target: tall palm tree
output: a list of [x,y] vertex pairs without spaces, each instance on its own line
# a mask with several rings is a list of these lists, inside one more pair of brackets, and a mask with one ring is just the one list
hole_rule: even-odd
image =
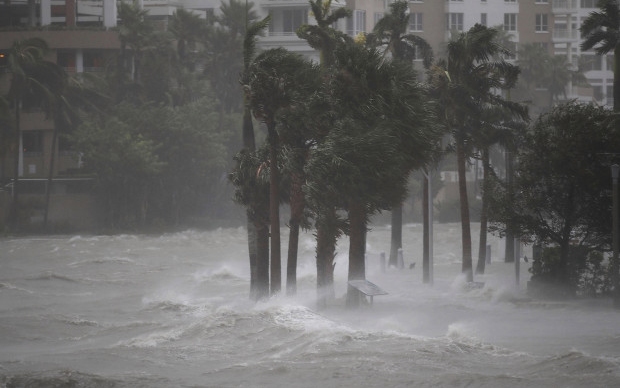
[[[300,27],[297,32],[298,37],[307,41],[310,46],[320,52],[320,65],[323,72],[327,74],[331,71],[335,60],[335,51],[338,46],[352,42],[352,39],[345,34],[333,28],[334,24],[339,20],[351,15],[351,11],[345,7],[332,9],[332,0],[310,0],[309,2],[312,13],[316,21],[316,25],[305,24]],[[324,307],[328,299],[334,297],[333,280],[334,262],[337,237],[342,233],[339,228],[342,224],[336,213],[335,207],[330,204],[315,207],[316,214],[315,219],[317,240],[316,255],[318,305]],[[320,131],[317,141],[321,141],[329,132],[330,124],[323,123],[324,127]],[[327,110],[332,109],[328,105]]]
[[598,4],[601,12],[591,12],[588,17],[584,20],[580,29],[583,40],[581,46],[581,50],[589,50],[593,48],[598,55],[603,55],[613,51],[614,56],[613,107],[614,111],[620,111],[620,2],[617,0],[600,0]]
[[295,101],[296,82],[300,79],[300,74],[305,71],[309,63],[299,55],[290,52],[282,48],[278,48],[265,51],[257,56],[250,67],[247,86],[249,90],[250,102],[254,115],[266,125],[268,133],[270,186],[270,213],[269,211],[271,241],[270,246],[271,282],[270,286],[271,294],[278,294],[281,289],[281,258],[280,235],[280,178],[278,154],[280,150],[280,136],[277,130],[277,116],[281,110],[296,102],[302,104],[301,100]]
[[415,59],[422,59],[425,68],[429,67],[433,60],[433,52],[431,47],[426,40],[419,36],[411,33],[407,33],[410,15],[408,2],[403,0],[398,0],[389,5],[390,12],[384,15],[376,24],[372,33],[367,35],[366,43],[372,47],[384,47],[384,55],[389,53],[394,59],[408,61],[412,61]]
[[19,207],[19,175],[21,135],[21,113],[25,101],[44,106],[49,113],[52,99],[51,93],[46,84],[52,81],[59,76],[59,67],[53,63],[45,59],[49,49],[45,40],[38,38],[31,38],[14,42],[9,52],[8,67],[8,73],[10,74],[9,87],[7,98],[13,110],[14,122],[13,148],[15,152],[13,167],[13,201],[11,213],[11,224],[13,228],[17,228]]
[[344,7],[332,9],[332,0],[309,0],[310,7],[317,24],[313,25],[307,24],[300,27],[297,32],[298,37],[307,41],[310,46],[319,51],[321,65],[325,67],[330,66],[334,60],[334,52],[337,46],[345,41],[350,40],[346,35],[331,27],[339,20],[351,15],[351,11]]
[[[258,201],[249,206],[246,213],[247,219],[248,245],[251,277],[250,288],[250,298],[255,300],[267,297],[269,293],[269,235],[268,226],[264,217],[259,217],[260,212],[258,208],[266,206]],[[257,38],[268,25],[271,17],[267,17],[248,26],[245,34],[243,48],[243,70],[240,81],[241,85],[248,85],[250,66],[255,57]],[[244,103],[242,133],[243,148],[245,152],[252,153],[256,152],[256,143],[250,101],[250,95],[244,91]],[[249,178],[255,180],[255,176]]]
[[[117,98],[119,100],[123,99],[127,90],[125,83],[125,78],[129,73],[129,79],[136,83],[140,81],[140,71],[142,51],[148,43],[148,39],[153,30],[152,25],[146,21],[148,10],[141,8],[137,1],[132,2],[131,4],[121,1],[118,10],[118,16],[121,21],[119,27],[120,52],[118,57],[117,82],[118,91]],[[127,67],[129,60],[128,50],[131,50],[131,68],[127,72]]]
[[[431,123],[433,115],[425,102],[426,98],[411,66],[400,61],[386,60],[379,51],[356,44],[341,46],[335,52],[336,70],[329,79],[332,102],[336,119],[329,133],[312,151],[312,157],[307,166],[308,176],[306,189],[310,200],[346,210],[348,216],[349,254],[348,280],[365,279],[365,265],[364,261],[367,225],[369,216],[378,211],[386,209],[402,200],[405,194],[408,172],[426,162],[431,144],[437,140],[437,132]],[[353,306],[359,303],[358,294],[349,288],[346,305]]]
[[[384,51],[384,56],[389,53],[393,59],[405,62],[411,64],[414,59],[422,57],[425,69],[429,67],[433,60],[433,52],[431,47],[426,40],[414,34],[407,34],[407,30],[409,23],[409,6],[407,1],[399,0],[389,4],[390,11],[382,18],[377,22],[372,33],[367,36],[366,44],[372,47],[383,47]],[[389,266],[396,266],[398,250],[402,247],[402,203],[394,205],[391,211],[391,246],[389,260]],[[425,222],[424,228],[429,228]]]
[[508,150],[514,150],[514,145],[520,131],[524,130],[524,125],[528,118],[526,108],[519,104],[514,104],[507,101],[505,106],[498,106],[488,105],[483,108],[479,127],[475,134],[475,146],[478,151],[483,170],[482,194],[480,220],[480,234],[478,252],[478,259],[476,267],[476,274],[484,274],[486,261],[486,252],[488,225],[489,182],[494,171],[490,159],[491,149],[494,145],[499,144]]
[[[244,40],[246,43],[246,32],[258,19],[253,8],[253,3],[236,0],[231,0],[227,2],[222,2],[220,6],[220,14],[216,18],[215,22],[210,26],[208,35],[204,39],[204,45],[207,49],[208,55],[206,59],[204,73],[216,92],[217,97],[221,102],[222,112],[235,112],[243,109],[243,99],[239,96],[237,87],[240,73],[244,72]],[[264,30],[265,26],[258,31],[253,32],[254,38]]]
[[468,195],[467,191],[466,170],[467,160],[473,151],[474,144],[473,140],[474,130],[479,126],[481,109],[488,105],[505,105],[505,101],[493,91],[500,89],[506,89],[513,86],[518,76],[518,68],[502,59],[492,60],[499,53],[509,54],[508,50],[496,42],[497,30],[476,24],[467,32],[459,34],[457,38],[449,42],[447,47],[448,57],[446,62],[442,62],[433,71],[435,91],[444,105],[443,117],[448,128],[452,133],[457,160],[462,236],[462,270],[468,282],[473,281],[472,249]]

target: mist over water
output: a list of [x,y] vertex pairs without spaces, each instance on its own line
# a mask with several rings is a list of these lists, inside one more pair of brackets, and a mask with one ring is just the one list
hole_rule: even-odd
[[[521,284],[517,287],[513,264],[502,263],[501,243],[491,237],[493,260],[485,275],[474,276],[484,287],[469,290],[461,274],[459,224],[435,224],[434,286],[422,284],[422,226],[413,224],[405,226],[403,234],[405,269],[380,271],[379,252],[389,252],[390,230],[385,226],[374,226],[368,236],[367,278],[390,294],[374,297],[374,304],[357,310],[343,309],[348,261],[348,241],[342,238],[337,249],[335,281],[337,299],[324,310],[315,310],[316,270],[312,232],[301,235],[296,298],[280,296],[256,305],[248,300],[249,282],[246,233],[244,228],[209,231],[187,231],[156,236],[133,235],[32,237],[0,240],[0,387],[432,387],[620,387],[620,315],[608,300],[540,301],[529,299],[525,293],[528,265],[521,262]],[[289,240],[283,228],[283,246]]]

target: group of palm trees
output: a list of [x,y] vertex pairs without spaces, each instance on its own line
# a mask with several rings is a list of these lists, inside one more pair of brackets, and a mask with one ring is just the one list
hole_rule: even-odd
[[[488,149],[501,138],[508,145],[510,136],[528,117],[523,105],[509,101],[497,92],[515,87],[519,68],[503,59],[508,52],[497,41],[498,30],[478,25],[448,43],[446,59],[435,60],[428,44],[419,37],[408,33],[407,1],[396,1],[390,5],[390,10],[365,39],[353,39],[332,28],[335,21],[350,14],[346,9],[332,9],[330,0],[310,0],[310,7],[318,24],[302,26],[297,34],[320,52],[321,63],[314,64],[284,49],[267,50],[257,56],[250,50],[245,51],[246,65],[242,80],[246,98],[246,115],[252,114],[268,128],[266,146],[257,148],[251,140],[237,157],[238,165],[230,177],[237,187],[237,200],[247,208],[251,275],[251,298],[260,299],[280,292],[281,283],[279,206],[283,201],[291,205],[290,233],[287,269],[287,293],[294,293],[298,229],[302,225],[315,227],[319,304],[324,305],[333,295],[333,273],[337,239],[344,233],[349,237],[349,280],[365,279],[365,238],[370,215],[384,210],[401,211],[410,172],[420,169],[432,169],[445,152],[446,144],[457,153],[463,240],[463,270],[469,281],[473,280],[472,255],[466,173],[468,159],[480,151],[489,170]],[[414,69],[413,59],[422,59],[426,81],[422,82],[421,72]],[[358,292],[348,292],[347,305],[359,304]],[[251,120],[245,120],[244,135],[252,134]],[[246,48],[251,48],[256,36],[248,35]],[[255,26],[264,27],[270,19],[265,19]],[[261,29],[249,29],[252,35]]]
[[[442,59],[436,59],[426,41],[408,32],[407,1],[397,0],[371,33],[357,40],[331,27],[351,11],[333,7],[330,0],[309,0],[316,25],[303,25],[296,33],[321,54],[318,64],[282,48],[267,50],[257,55],[257,38],[271,21],[269,17],[258,21],[250,6],[234,0],[221,6],[225,17],[216,20],[223,28],[209,30],[210,41],[201,40],[205,25],[191,13],[179,9],[169,26],[176,42],[176,59],[184,70],[175,73],[174,87],[161,91],[154,80],[172,59],[155,68],[158,47],[164,46],[167,38],[153,33],[144,22],[146,14],[139,7],[121,4],[119,11],[124,22],[119,29],[121,48],[110,89],[104,99],[133,101],[148,98],[159,103],[181,104],[196,99],[192,74],[204,74],[218,95],[218,110],[223,114],[235,111],[240,103],[243,114],[243,150],[235,157],[236,167],[229,177],[236,187],[235,200],[246,207],[251,280],[250,297],[257,300],[281,292],[280,205],[287,201],[290,207],[286,291],[295,294],[299,228],[314,228],[316,237],[317,281],[320,305],[333,298],[333,275],[336,244],[342,233],[349,236],[349,280],[364,279],[365,238],[370,215],[384,210],[400,213],[411,171],[433,169],[446,151],[454,151],[457,160],[462,230],[462,271],[470,282],[474,277],[466,171],[469,158],[481,158],[485,176],[492,173],[488,152],[495,143],[514,148],[515,134],[524,128],[529,116],[524,105],[510,101],[510,91],[516,84],[520,68],[504,59],[511,53],[501,44],[502,31],[479,25],[453,36]],[[37,39],[15,43],[10,56],[11,87],[4,108],[13,108],[13,118],[2,116],[15,124],[14,141],[2,144],[19,144],[20,108],[26,95],[34,103],[43,103],[60,127],[80,122],[73,109],[89,99],[73,99],[85,91],[45,58],[46,44]],[[601,53],[609,51],[619,39],[609,35],[618,18],[618,0],[602,0],[603,16],[593,15],[583,27],[585,49],[607,41],[598,49]],[[486,246],[486,195],[483,189],[480,247]],[[266,128],[266,142],[261,145],[253,125],[256,120]],[[237,53],[231,36],[246,36]],[[349,292],[346,303],[359,304],[356,293]],[[422,59],[424,70],[414,69],[414,59]],[[484,260],[479,256],[477,271],[484,272]],[[242,11],[244,18],[226,17]]]

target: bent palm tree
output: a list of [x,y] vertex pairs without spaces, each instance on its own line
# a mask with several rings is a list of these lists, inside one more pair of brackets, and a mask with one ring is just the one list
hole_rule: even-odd
[[281,258],[280,235],[280,216],[279,212],[280,200],[280,179],[278,155],[280,146],[280,136],[277,130],[277,116],[281,110],[295,102],[304,103],[300,101],[295,101],[296,83],[300,78],[300,73],[304,72],[308,63],[300,55],[292,53],[282,48],[268,50],[262,53],[256,58],[250,67],[247,86],[250,98],[250,104],[255,116],[266,125],[268,133],[270,186],[269,217],[270,221],[271,247],[270,257],[271,267],[271,294],[278,294],[281,289]]
[[[321,68],[324,73],[328,73],[335,60],[335,50],[340,45],[352,42],[350,37],[332,27],[338,20],[351,15],[351,11],[343,7],[334,10],[331,6],[333,0],[309,0],[310,7],[317,24],[313,25],[302,25],[297,32],[298,37],[307,41],[310,46],[319,51]],[[340,227],[341,223],[336,213],[335,207],[328,205],[315,208],[316,215],[317,241],[316,255],[318,304],[323,307],[329,298],[334,296],[333,284],[334,261],[337,238],[341,233]],[[321,134],[317,137],[324,138],[329,132],[329,126],[321,127]]]
[[[247,219],[248,245],[251,277],[250,286],[250,299],[257,300],[267,297],[269,293],[269,234],[266,219],[258,215],[264,214],[259,208],[267,208],[267,202],[262,203],[260,195],[258,201],[254,201],[249,205],[246,213]],[[244,37],[243,48],[243,70],[240,81],[242,86],[248,85],[249,70],[256,53],[256,46],[257,38],[268,25],[270,21],[269,16],[260,21],[252,23],[247,29]],[[253,154],[256,150],[256,145],[249,94],[244,91],[244,103],[242,133],[242,139],[245,152]],[[256,175],[248,178],[253,181],[257,179]]]
[[385,46],[384,55],[390,53],[394,59],[400,60],[411,61],[415,59],[422,59],[425,68],[429,68],[433,60],[433,52],[431,47],[426,40],[419,36],[407,32],[409,21],[408,2],[403,0],[399,0],[390,4],[390,12],[378,21],[374,28],[373,32],[367,36],[366,43],[372,47]]
[[501,53],[509,54],[509,51],[496,42],[497,30],[476,24],[469,31],[462,33],[454,40],[448,43],[448,60],[443,64],[445,73],[435,71],[436,78],[434,81],[438,87],[437,91],[445,101],[444,116],[448,127],[452,132],[456,150],[461,217],[462,239],[462,270],[468,282],[473,282],[472,248],[466,174],[466,162],[474,147],[473,139],[474,129],[480,124],[481,109],[488,105],[505,106],[507,102],[493,92],[498,89],[506,89],[513,86],[518,76],[518,68],[502,59],[492,60]]
[[[433,58],[433,53],[431,47],[426,40],[414,34],[407,34],[407,30],[409,22],[408,2],[403,0],[399,0],[389,5],[391,11],[377,22],[372,33],[367,36],[366,44],[372,47],[384,47],[384,56],[389,53],[395,61],[396,60],[411,63],[414,59],[422,57],[425,69],[431,65]],[[389,266],[396,266],[398,250],[402,247],[402,202],[393,206],[391,213],[392,217],[391,224],[391,246],[389,260]],[[425,222],[424,228],[429,228]]]

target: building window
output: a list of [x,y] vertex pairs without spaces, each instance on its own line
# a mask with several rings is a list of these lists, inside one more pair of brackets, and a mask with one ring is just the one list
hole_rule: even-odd
[[483,26],[487,26],[487,13],[481,13],[480,18],[480,24]]
[[76,56],[75,52],[71,51],[57,51],[57,65],[61,67],[66,71],[70,73],[76,73]]
[[504,0],[505,3],[515,3],[518,1],[516,0]]
[[602,57],[598,55],[592,54],[587,54],[583,53],[582,56],[582,70],[585,71],[598,71],[602,70]]
[[597,8],[597,7],[599,0],[581,0],[581,3],[580,1],[581,8]]
[[504,47],[509,51],[503,55],[504,60],[516,60],[517,58],[517,43],[510,40],[504,43]]
[[22,140],[23,150],[25,155],[39,155],[43,153],[43,130],[34,130],[30,131],[22,131]]
[[103,71],[105,67],[105,61],[101,53],[92,51],[84,51],[83,61],[84,71],[88,72],[92,72]]
[[354,10],[351,17],[347,18],[347,33],[351,36],[357,36],[358,34],[366,31],[366,17],[365,10]]
[[536,14],[535,17],[535,31],[538,32],[547,32],[548,30],[548,15],[546,14]]
[[376,25],[380,19],[381,20],[384,16],[384,13],[382,12],[375,12],[374,15],[374,24]]
[[307,23],[307,9],[290,9],[288,10],[283,10],[283,28],[282,32],[287,35],[295,33],[300,26]]
[[447,30],[450,31],[455,30],[459,31],[463,31],[463,13],[449,13],[445,15],[447,19],[446,22]]
[[548,4],[548,0],[536,0],[535,3],[540,4]]
[[507,31],[516,31],[517,29],[517,14],[515,13],[508,13],[504,14],[504,30]]
[[409,17],[409,27],[410,31],[416,31],[420,32],[423,31],[423,14],[421,13],[411,13]]

